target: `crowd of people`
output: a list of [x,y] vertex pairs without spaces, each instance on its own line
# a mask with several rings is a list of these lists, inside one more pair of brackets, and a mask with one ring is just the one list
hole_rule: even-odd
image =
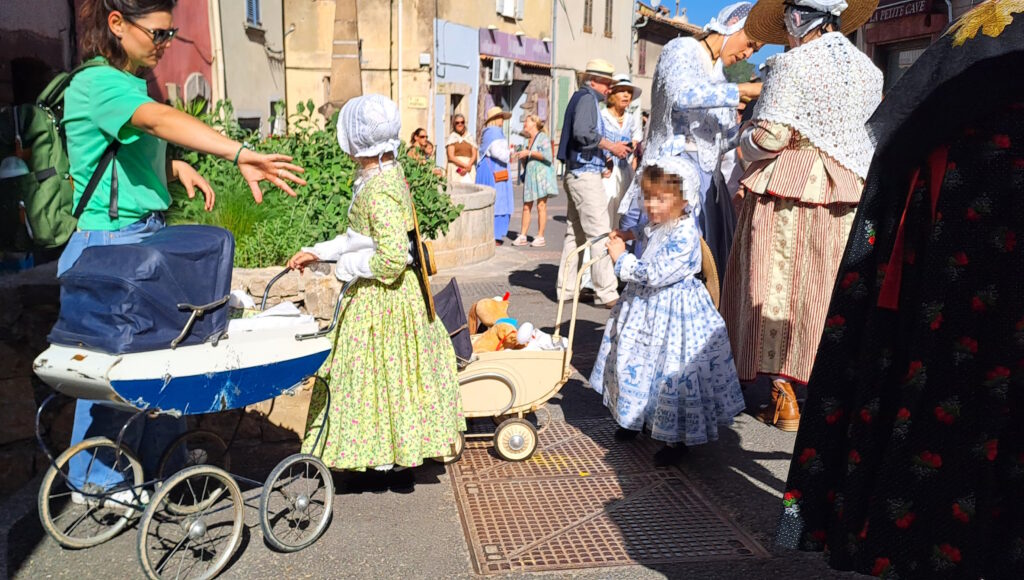
[[[597,302],[611,310],[590,380],[619,426],[617,441],[645,433],[665,445],[654,457],[659,466],[679,462],[689,446],[710,442],[746,408],[743,389],[770,381],[772,402],[758,417],[797,435],[778,535],[780,545],[826,551],[833,566],[888,577],[1021,577],[1024,573],[1024,426],[1021,396],[1024,325],[1020,279],[1023,249],[1016,244],[1024,185],[1024,108],[1019,75],[1005,74],[1024,63],[1024,16],[998,18],[1024,10],[1011,0],[988,0],[929,49],[882,103],[882,73],[845,36],[869,20],[878,0],[764,0],[726,5],[699,36],[669,41],[656,65],[647,131],[628,107],[641,91],[601,58],[589,62],[567,107],[556,151],[540,117],[526,117],[526,148],[513,152],[502,127],[511,115],[497,106],[486,111],[479,144],[458,114],[444,143],[448,181],[494,187],[494,238],[504,240],[514,208],[512,160],[518,161],[524,186],[522,224],[513,245],[545,246],[546,200],[559,194],[555,160],[563,166],[568,219],[556,289],[560,300],[573,298],[580,261],[565,260],[578,246],[595,239],[591,281]],[[415,212],[398,158],[401,126],[398,105],[378,94],[348,100],[338,116],[338,145],[358,163],[347,233],[299,250],[287,264],[298,270],[320,260],[337,260],[337,277],[353,282],[325,372],[333,403],[311,408],[311,434],[325,424],[325,436],[302,443],[332,468],[396,473],[448,453],[465,427],[453,350],[442,322],[429,318],[411,261],[407,232],[415,228]],[[303,170],[285,156],[259,154],[178,111],[150,100],[138,72],[157,63],[173,35],[172,0],[86,0],[82,10],[85,56],[102,64],[78,74],[68,89],[65,122],[73,177],[85,184],[113,143],[122,180],[112,213],[109,175],[102,179],[59,263],[63,275],[87,246],[135,243],[161,228],[170,201],[165,178],[177,178],[213,206],[215,193],[197,172],[179,160],[163,171],[167,142],[232,160],[260,202],[262,180],[291,193]],[[727,82],[724,70],[768,44],[786,44],[790,50],[767,59],[764,84]],[[105,434],[124,423],[99,406],[79,401],[72,439]],[[134,447],[161,444],[181,431],[180,420],[142,422],[124,439]],[[408,155],[430,163],[436,154],[425,130],[413,131]],[[704,285],[710,271],[724,273],[721,309]],[[72,464],[71,479],[83,485],[82,466]],[[808,394],[801,414],[794,385]],[[533,214],[538,217],[537,236],[527,236]]]

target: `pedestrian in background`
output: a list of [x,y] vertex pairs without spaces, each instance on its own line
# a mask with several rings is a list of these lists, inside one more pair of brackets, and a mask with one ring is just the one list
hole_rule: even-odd
[[468,131],[466,117],[461,114],[456,114],[452,119],[453,130],[445,141],[447,164],[447,183],[475,183],[475,168],[478,156],[478,152],[474,138]]
[[498,105],[488,109],[485,124],[485,128],[481,136],[480,159],[477,166],[476,183],[494,188],[495,192],[494,215],[494,233],[495,245],[500,246],[507,235],[514,204],[513,187],[509,172],[509,164],[511,153],[508,141],[504,132],[504,122],[511,117],[510,113],[502,110]]
[[[622,160],[629,155],[629,147],[624,143],[611,141],[602,136],[602,124],[599,105],[606,97],[614,81],[614,66],[602,59],[595,59],[588,62],[581,79],[581,88],[571,97],[565,112],[565,122],[560,140],[557,158],[566,165],[564,183],[568,196],[567,229],[560,261],[557,288],[559,300],[571,300],[575,292],[576,275],[581,263],[581,257],[566,265],[567,258],[580,244],[610,232],[607,197],[600,177],[605,168],[604,150]],[[613,307],[618,300],[617,283],[610,259],[602,259],[592,267],[592,274],[597,299],[607,308]],[[605,252],[606,242],[602,241],[592,246],[592,251],[599,255]]]
[[[523,134],[529,139],[528,147],[517,154],[525,175],[524,184],[522,219],[520,232],[512,245],[517,246],[524,246],[528,243],[535,248],[547,245],[544,236],[547,218],[546,204],[547,198],[557,196],[558,190],[553,163],[553,153],[549,137],[544,130],[546,124],[539,116],[532,114],[525,119]],[[538,232],[532,242],[528,242],[527,234],[534,204],[537,208]]]
[[[410,135],[409,145],[407,152],[409,157],[418,161],[422,164],[432,164],[436,150],[434,145],[429,139],[426,130],[422,128],[418,128]],[[436,166],[432,168],[433,173],[439,177],[444,176],[444,172]]]

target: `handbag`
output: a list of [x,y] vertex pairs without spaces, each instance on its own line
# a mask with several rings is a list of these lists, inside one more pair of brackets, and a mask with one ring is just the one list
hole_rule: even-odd
[[497,183],[508,181],[509,177],[509,173],[507,169],[500,170],[494,171],[494,181]]

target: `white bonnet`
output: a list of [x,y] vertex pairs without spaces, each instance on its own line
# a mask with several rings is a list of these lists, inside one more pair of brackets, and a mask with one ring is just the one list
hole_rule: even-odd
[[354,98],[345,103],[338,118],[337,131],[338,141],[342,150],[354,157],[378,157],[385,153],[391,152],[397,155],[400,142],[401,123],[400,112],[396,104],[387,97],[377,94],[370,94]]
[[706,32],[715,32],[727,36],[737,33],[744,27],[747,18],[753,6],[750,2],[738,2],[729,5],[722,9],[703,29]]
[[681,179],[682,195],[688,203],[688,210],[692,211],[699,202],[700,184],[700,177],[696,163],[688,157],[683,157],[672,155],[644,157],[642,168],[657,166],[666,173],[677,176]]
[[793,0],[795,5],[814,9],[823,12],[838,16],[848,8],[848,3],[844,0]]

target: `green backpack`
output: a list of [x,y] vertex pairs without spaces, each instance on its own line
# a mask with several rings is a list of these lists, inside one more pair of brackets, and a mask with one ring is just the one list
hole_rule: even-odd
[[[62,72],[47,85],[34,104],[24,104],[0,108],[0,157],[3,161],[0,171],[0,177],[12,173],[12,169],[25,167],[12,158],[18,152],[28,168],[28,173],[0,178],[0,250],[26,251],[35,248],[54,248],[62,246],[76,229],[77,219],[73,211],[73,189],[62,121],[64,112],[64,94],[74,76],[80,71],[93,66],[105,66],[102,62],[90,61],[81,65],[69,73]],[[101,163],[97,173],[107,168]]]

